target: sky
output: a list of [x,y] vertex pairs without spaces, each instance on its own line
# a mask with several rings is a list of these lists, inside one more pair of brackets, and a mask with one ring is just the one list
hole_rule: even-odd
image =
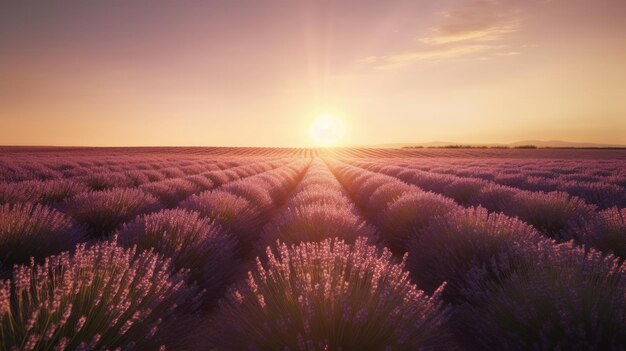
[[309,128],[318,115],[333,115],[342,121],[344,132],[340,145],[369,145],[439,141],[490,143],[505,143],[531,139],[626,144],[626,1],[618,0],[225,0],[212,1],[134,0],[68,1],[0,0],[0,145],[48,145],[133,146],[137,145],[226,146],[313,146]]

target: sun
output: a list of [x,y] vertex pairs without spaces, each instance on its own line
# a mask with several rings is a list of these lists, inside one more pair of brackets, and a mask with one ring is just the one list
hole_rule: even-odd
[[334,115],[326,114],[316,117],[316,118],[311,125],[310,130],[310,134],[315,145],[324,147],[331,146],[337,146],[343,137],[345,132],[343,121]]

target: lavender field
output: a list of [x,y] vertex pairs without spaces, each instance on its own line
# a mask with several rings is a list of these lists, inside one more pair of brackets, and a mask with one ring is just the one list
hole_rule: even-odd
[[626,350],[626,152],[622,150],[528,149],[390,149],[358,148],[315,149],[253,148],[90,148],[0,147],[0,350],[509,350]]

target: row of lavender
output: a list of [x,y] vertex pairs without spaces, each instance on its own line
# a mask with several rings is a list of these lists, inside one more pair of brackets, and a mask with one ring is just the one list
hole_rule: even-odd
[[624,161],[610,160],[553,160],[535,161],[510,159],[506,160],[464,159],[445,160],[437,157],[437,159],[423,159],[418,162],[407,162],[406,158],[390,162],[395,165],[437,174],[451,175],[466,178],[476,178],[478,183],[480,179],[485,181],[532,191],[563,191],[604,208],[615,206],[626,207],[626,170]]
[[416,162],[407,162],[406,157],[403,161],[418,169],[439,173],[449,173],[461,176],[476,176],[488,180],[499,180],[506,181],[507,177],[533,177],[547,179],[553,179],[557,178],[564,181],[605,182],[620,185],[626,185],[626,170],[624,170],[624,161],[618,160],[610,160],[578,159],[574,160],[560,159],[537,160],[533,159],[505,159],[455,158],[448,159],[434,158],[421,159],[418,165]]
[[[397,178],[373,172],[338,162],[330,161],[331,168],[356,203],[379,229],[384,244],[400,255],[407,253],[407,265],[415,284],[427,292],[439,292],[444,282],[442,297],[449,307],[447,326],[464,349],[621,349],[626,342],[626,266],[621,259],[577,246],[570,242],[559,244],[517,218],[500,213],[489,213],[485,208],[464,208],[451,199],[405,183]],[[619,230],[623,238],[624,228],[623,221]],[[454,347],[449,344],[443,349]]]
[[[329,161],[333,170],[348,191],[342,189],[322,165],[315,161],[287,204],[262,231],[262,239],[270,245],[247,278],[234,286],[209,322],[209,343],[219,349],[391,349],[395,350],[436,349],[533,349],[619,349],[624,343],[626,268],[619,259],[577,247],[570,243],[558,244],[520,220],[501,214],[490,214],[482,208],[464,209],[452,200],[408,185],[397,179]],[[388,250],[381,247],[390,247],[399,254],[408,251],[408,271]],[[347,195],[359,206],[354,207]]]
[[46,181],[27,181],[7,183],[0,183],[0,204],[42,203],[57,208],[63,208],[68,199],[93,190],[107,190],[136,187],[149,194],[157,197],[164,206],[170,207],[175,205],[181,200],[191,194],[199,192],[239,178],[252,175],[265,170],[269,167],[283,164],[291,159],[231,159],[227,160],[212,161],[203,166],[197,165],[181,167],[163,166],[155,166],[155,169],[126,172],[110,172],[102,171],[89,178],[52,180]]
[[181,168],[214,163],[216,158],[173,157],[168,155],[116,156],[106,156],[96,157],[83,155],[64,157],[20,155],[13,157],[4,157],[0,159],[0,180],[7,182],[33,180],[47,180],[82,177],[86,177],[103,173],[119,173],[128,172],[132,175],[132,171],[168,169],[177,172]]
[[261,242],[267,244],[265,253],[259,252],[255,268],[250,271],[247,278],[234,285],[209,320],[206,328],[208,345],[220,350],[366,350],[411,350],[443,347],[449,349],[453,345],[445,328],[448,313],[437,293],[430,297],[411,282],[402,261],[393,258],[391,251],[376,245],[380,238],[375,228],[367,223],[359,210],[325,164],[316,159],[293,194],[261,232]]
[[[0,208],[4,224],[2,239],[3,253],[0,253],[0,263],[9,267],[16,263],[26,263],[30,256],[41,257],[74,247],[79,242],[92,238],[100,238],[111,233],[115,228],[141,214],[152,212],[171,206],[190,195],[282,166],[291,160],[285,159],[274,161],[263,161],[230,168],[225,168],[219,171],[208,171],[191,177],[175,178],[144,184],[135,188],[116,187],[111,189],[95,191],[84,188],[75,194],[62,187],[51,185],[32,188],[22,186],[25,182],[11,183],[6,186],[4,194],[24,194],[24,196],[6,196],[10,201]],[[228,164],[236,165],[237,161]]]
[[626,212],[625,208],[613,207],[602,210],[580,198],[561,192],[528,191],[481,180],[434,173],[394,165],[387,162],[356,161],[351,164],[370,170],[393,176],[428,191],[441,194],[451,198],[462,205],[481,206],[492,212],[501,212],[518,218],[532,225],[546,235],[560,241],[572,240],[621,257],[626,257],[626,241],[623,234],[626,223]]
[[[295,160],[281,167],[275,165],[256,176],[224,184],[217,189],[192,196],[183,202],[182,209],[167,209],[141,216],[123,226],[112,241],[96,241],[78,245],[73,253],[69,251],[26,266],[15,265],[11,280],[0,282],[0,350],[16,348],[32,350],[59,349],[115,349],[151,348],[174,341],[182,342],[184,338],[174,337],[178,332],[188,336],[188,327],[200,319],[199,311],[207,308],[234,277],[233,271],[237,257],[243,254],[241,248],[257,228],[242,226],[237,216],[243,213],[255,214],[260,222],[297,182],[306,165],[305,160]],[[39,236],[48,229],[47,225],[33,227],[28,224],[39,215],[53,215],[56,219],[63,214],[38,206],[12,207],[5,205],[0,230],[2,237],[16,233],[15,223],[22,224],[23,233]],[[117,200],[108,201],[102,194],[113,197],[113,192],[92,192],[100,197],[83,204],[97,204],[102,200],[114,208]],[[102,213],[99,219],[115,215],[91,208],[91,216]],[[16,251],[9,246],[0,248],[11,254]],[[31,244],[37,242],[32,236],[24,239]],[[130,217],[128,209],[115,208]],[[71,241],[67,238],[56,236],[56,241]],[[19,211],[29,207],[38,212]],[[13,239],[22,240],[22,236],[13,234]],[[45,242],[53,241],[49,232]],[[127,192],[137,189],[123,189]]]
[[31,180],[49,180],[76,177],[88,177],[104,173],[117,172],[122,176],[127,172],[134,181],[134,171],[141,170],[152,170],[160,168],[168,168],[172,171],[186,167],[192,167],[221,160],[221,162],[231,162],[237,159],[264,158],[262,159],[300,157],[309,158],[318,152],[314,149],[245,148],[178,148],[164,147],[134,148],[34,148],[0,147],[0,182],[9,182]]
[[[500,214],[490,214],[482,209],[464,209],[449,198],[427,192],[394,178],[333,161],[322,162],[303,159],[191,196],[181,202],[172,199],[170,209],[145,214],[119,227],[113,241],[79,246],[75,251],[14,269],[12,280],[0,285],[0,329],[4,350],[15,346],[21,349],[150,349],[162,344],[177,350],[189,335],[200,349],[391,349],[395,350],[477,348],[560,348],[619,347],[624,341],[624,268],[616,258],[550,241],[522,221]],[[189,195],[181,188],[172,192],[175,199]],[[233,285],[220,303],[215,304],[231,281]],[[200,325],[196,333],[189,333],[193,325]],[[247,267],[256,255],[256,267]],[[408,252],[408,259],[393,257]]]
[[259,159],[232,159],[199,160],[192,163],[186,160],[145,162],[145,161],[132,162],[128,160],[124,166],[88,168],[88,171],[80,171],[80,168],[70,168],[71,171],[79,171],[77,174],[62,178],[47,180],[30,180],[11,182],[0,182],[0,203],[22,203],[26,202],[49,203],[54,203],[62,201],[66,198],[90,190],[102,190],[114,188],[143,186],[147,188],[150,183],[162,185],[168,185],[167,181],[183,180],[191,184],[198,183],[198,186],[205,186],[207,181],[223,181],[225,177],[233,177],[232,172],[224,173],[223,170],[257,162]]
[[[286,193],[266,184],[258,186],[264,174],[224,186],[217,190],[195,195],[182,203],[181,207],[195,210],[167,210],[141,217],[121,229],[117,242],[123,246],[137,245],[141,248],[156,251],[170,257],[175,268],[192,267],[191,272],[178,272],[175,281],[187,287],[180,295],[172,293],[163,303],[177,305],[169,314],[145,292],[147,312],[143,312],[144,299],[116,305],[116,297],[108,297],[115,307],[106,313],[72,307],[72,294],[61,295],[62,289],[54,296],[37,296],[47,309],[38,304],[34,314],[24,313],[35,303],[14,305],[4,322],[13,328],[6,333],[7,341],[25,348],[44,349],[48,346],[90,349],[101,346],[145,347],[150,345],[134,343],[142,336],[151,335],[151,342],[166,343],[182,319],[195,322],[193,310],[209,305],[233,275],[237,255],[237,238],[246,238],[238,242],[255,242],[256,228],[263,227],[260,238],[262,243],[270,243],[275,239],[291,242],[327,240],[317,244],[309,243],[290,248],[285,244],[274,245],[279,259],[270,252],[262,258],[269,264],[266,270],[258,260],[257,270],[235,286],[200,333],[207,335],[214,346],[221,349],[264,348],[287,344],[294,349],[383,347],[392,345],[400,349],[435,346],[446,338],[442,332],[445,320],[439,297],[427,297],[410,282],[402,264],[394,263],[390,252],[371,245],[378,238],[374,229],[366,224],[327,168],[318,161],[311,168],[304,180],[287,202],[266,225],[271,204],[279,204]],[[97,245],[90,249],[79,246],[74,256],[64,254],[62,263],[49,259],[58,266],[77,264],[76,260],[100,250],[130,257],[138,254],[126,251],[111,243]],[[100,258],[126,275],[150,274],[154,271],[128,270],[134,264],[147,264],[145,250],[143,256],[111,265],[110,257]],[[105,336],[85,331],[85,325],[98,318],[109,322]],[[24,277],[42,268],[34,265],[15,269],[14,277]],[[334,324],[330,326],[345,332],[330,336],[323,325],[330,316]],[[142,286],[154,288],[159,284],[169,287],[162,273],[159,281],[145,282]],[[256,339],[252,332],[274,320],[276,329],[266,327]],[[123,280],[125,295],[136,295],[131,282]],[[90,277],[86,289],[109,290],[109,283],[92,286]],[[87,262],[86,270],[104,267],[104,262]],[[23,282],[22,287],[49,285],[33,280]],[[39,325],[41,316],[59,323]],[[163,318],[155,319],[152,309],[160,309]],[[64,280],[63,284],[74,286],[84,283]],[[190,281],[198,284],[205,290],[200,294]],[[115,340],[115,330],[123,337],[124,342]],[[8,281],[5,292],[7,300],[11,290]],[[22,312],[20,321],[9,318]],[[131,316],[127,312],[132,308],[137,312]],[[67,336],[71,331],[77,332],[78,336]],[[102,304],[99,296],[94,306]],[[199,230],[207,234],[194,236]],[[202,220],[203,214],[212,221]],[[246,215],[237,218],[233,213]],[[292,308],[299,309],[294,316]],[[111,319],[109,313],[119,316]],[[16,336],[15,329],[23,333]],[[45,277],[42,271],[37,277]]]

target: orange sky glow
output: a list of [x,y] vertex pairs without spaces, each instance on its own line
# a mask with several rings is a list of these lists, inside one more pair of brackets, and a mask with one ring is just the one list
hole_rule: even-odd
[[438,141],[489,143],[505,143],[530,139],[626,144],[626,0],[454,0],[432,1],[410,0],[306,0],[134,1],[23,0],[0,2],[0,145],[64,145],[311,146],[310,126],[319,115],[336,115],[346,128],[341,145],[368,145]]

